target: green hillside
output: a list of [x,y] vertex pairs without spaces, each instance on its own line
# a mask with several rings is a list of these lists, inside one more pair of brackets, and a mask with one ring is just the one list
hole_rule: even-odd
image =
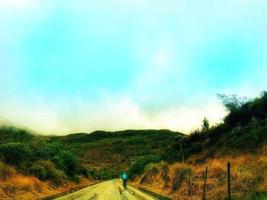
[[98,179],[108,179],[118,177],[121,171],[127,169],[132,165],[140,162],[146,164],[149,162],[157,162],[163,159],[167,149],[173,145],[176,137],[183,137],[182,133],[173,132],[166,130],[130,130],[114,132],[97,131],[89,134],[81,133],[73,134],[65,136],[48,136],[48,137],[33,135],[24,130],[12,127],[0,127],[0,157],[2,161],[15,166],[24,173],[34,175],[41,179],[55,179],[55,183],[63,179],[71,179],[76,180],[81,176],[91,176]]
[[[225,155],[233,155],[241,153],[256,153],[261,147],[267,143],[267,92],[263,92],[261,96],[251,100],[245,101],[234,96],[224,96],[222,100],[229,113],[224,119],[222,123],[214,126],[205,128],[204,125],[201,130],[197,130],[186,137],[181,138],[177,138],[175,143],[169,152],[179,152],[182,145],[182,152],[186,158],[190,158],[191,155],[195,154],[199,155],[203,159]],[[170,160],[179,161],[179,154],[175,153],[170,156]]]
[[35,134],[31,134],[26,130],[4,126],[0,128],[0,158],[2,162],[16,167],[21,172],[25,174],[33,175],[42,180],[51,180],[56,184],[62,183],[62,181],[73,180],[77,181],[81,176],[88,177],[90,176],[96,179],[109,179],[118,177],[120,172],[127,169],[132,177],[142,173],[146,165],[152,162],[159,162],[163,160],[169,162],[173,162],[190,159],[193,155],[197,155],[197,162],[203,162],[208,159],[214,157],[219,157],[225,155],[238,155],[242,153],[257,153],[258,150],[267,143],[267,92],[263,92],[260,97],[247,101],[242,101],[237,98],[232,96],[222,98],[223,102],[229,112],[222,123],[215,126],[210,127],[207,120],[204,121],[202,129],[194,131],[191,135],[184,135],[178,132],[174,132],[167,130],[130,130],[113,132],[97,131],[89,134],[83,133],[78,133],[65,136],[39,136]]

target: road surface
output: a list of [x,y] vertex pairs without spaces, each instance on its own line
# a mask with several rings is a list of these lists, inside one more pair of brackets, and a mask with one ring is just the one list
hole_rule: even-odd
[[67,195],[57,198],[57,200],[158,200],[158,198],[152,197],[152,196],[134,188],[127,186],[127,189],[125,190],[122,189],[122,184],[120,180],[117,179],[103,182],[97,184],[83,189]]

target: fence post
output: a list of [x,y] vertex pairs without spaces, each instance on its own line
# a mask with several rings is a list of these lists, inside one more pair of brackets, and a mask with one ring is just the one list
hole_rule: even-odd
[[231,200],[231,175],[230,168],[230,164],[231,163],[227,162],[227,179],[228,193],[228,200]]
[[188,177],[188,196],[192,195],[191,194],[191,188],[192,184],[191,181],[191,177]]
[[204,174],[204,178],[203,189],[202,200],[206,200],[206,183],[208,171],[208,167],[206,165],[205,173]]

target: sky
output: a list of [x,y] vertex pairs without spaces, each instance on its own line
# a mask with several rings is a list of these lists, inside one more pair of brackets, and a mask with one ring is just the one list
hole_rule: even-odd
[[31,129],[43,134],[65,134],[75,132],[90,132],[96,130],[151,129],[168,129],[188,133],[201,126],[201,122],[205,116],[213,124],[220,123],[227,112],[216,97],[217,93],[254,97],[259,95],[267,87],[267,11],[267,0],[261,0],[159,0],[155,1],[145,0],[100,0],[96,1],[74,0],[0,0],[0,124],[13,124]]

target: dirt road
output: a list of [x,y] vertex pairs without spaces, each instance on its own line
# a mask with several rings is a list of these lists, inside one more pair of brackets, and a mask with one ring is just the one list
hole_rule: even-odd
[[122,183],[117,179],[114,180],[106,181],[83,189],[67,195],[66,195],[56,199],[59,200],[158,200],[158,198],[153,197],[150,195],[136,189],[129,186],[128,186],[126,190],[122,190]]

